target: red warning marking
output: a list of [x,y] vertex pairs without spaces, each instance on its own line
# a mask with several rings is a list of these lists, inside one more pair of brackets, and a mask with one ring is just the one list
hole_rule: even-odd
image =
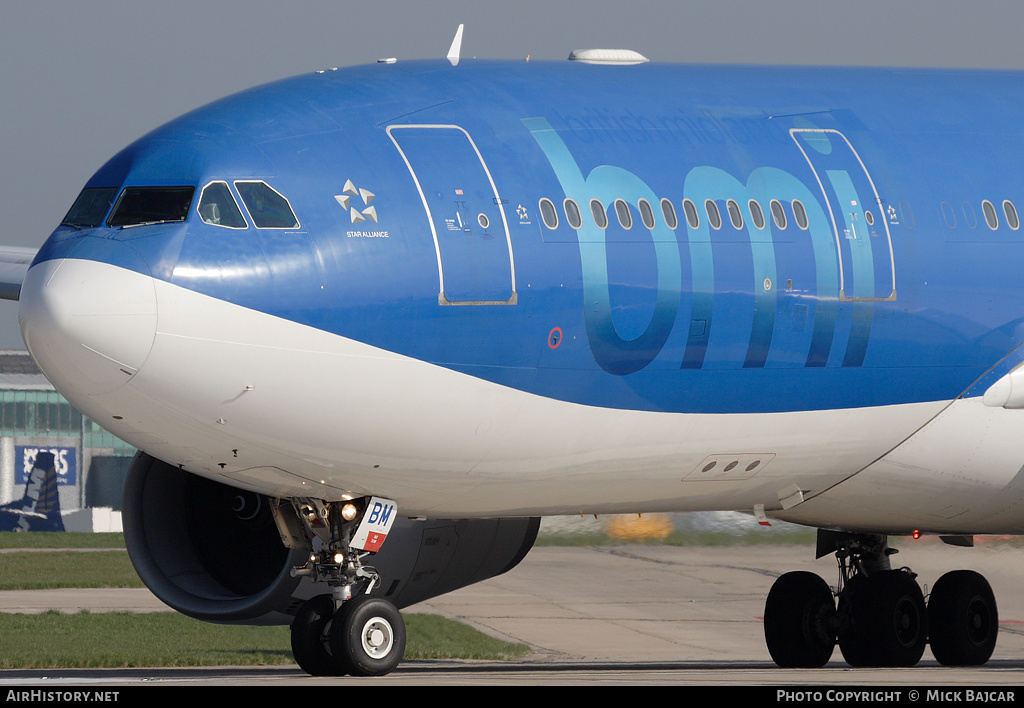
[[386,538],[386,536],[378,533],[371,533],[366,542],[363,550],[372,551],[378,551],[382,545]]
[[563,335],[562,331],[559,327],[555,327],[550,331],[548,339],[548,344],[549,348],[554,349],[558,347],[562,340]]

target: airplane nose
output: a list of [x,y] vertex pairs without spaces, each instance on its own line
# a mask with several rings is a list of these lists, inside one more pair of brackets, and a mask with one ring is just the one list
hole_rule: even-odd
[[126,264],[122,267],[105,262],[74,257],[75,250],[68,257],[40,262],[28,270],[21,292],[19,318],[22,335],[29,351],[44,373],[59,390],[89,395],[108,393],[122,386],[139,371],[149,354],[155,337],[157,317],[156,295],[150,271],[142,257],[127,244],[108,241],[106,248],[118,248],[116,262]]

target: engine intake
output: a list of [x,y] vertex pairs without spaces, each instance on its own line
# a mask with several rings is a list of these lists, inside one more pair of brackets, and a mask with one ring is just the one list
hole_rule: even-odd
[[[140,578],[158,598],[183,614],[209,622],[243,624],[289,624],[301,603],[315,595],[329,592],[328,586],[292,576],[291,569],[306,562],[306,552],[284,547],[272,516],[269,498],[194,475],[141,452],[134,458],[125,483],[123,511],[124,534],[129,556]],[[537,518],[436,520],[417,521],[398,518],[380,552],[369,560],[384,581],[374,592],[402,608],[506,572],[519,563],[533,545],[540,524]]]

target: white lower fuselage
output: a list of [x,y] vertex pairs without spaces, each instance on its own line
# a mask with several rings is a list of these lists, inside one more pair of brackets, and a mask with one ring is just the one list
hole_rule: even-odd
[[[832,528],[894,532],[1003,533],[1024,531],[1024,436],[1016,436],[1024,411],[986,406],[980,398],[836,410],[750,414],[679,414],[609,409],[564,402],[519,391],[197,293],[145,275],[95,261],[68,259],[45,261],[29,270],[21,316],[27,344],[56,386],[89,417],[148,454],[197,474],[275,497],[313,497],[332,500],[375,493],[398,501],[401,513],[412,516],[463,517],[706,510],[765,510],[767,516]],[[109,286],[92,301],[82,295],[91,281]]]

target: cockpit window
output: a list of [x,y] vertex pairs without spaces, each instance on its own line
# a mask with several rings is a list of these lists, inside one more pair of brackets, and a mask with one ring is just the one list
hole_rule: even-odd
[[227,182],[218,181],[210,183],[203,189],[198,208],[199,215],[205,223],[230,228],[245,229],[247,225],[237,204],[230,191]]
[[299,223],[287,199],[264,182],[260,181],[235,181],[235,186],[256,226],[260,228],[297,228]]
[[113,227],[123,227],[184,221],[188,214],[195,188],[191,186],[177,186],[173,187],[128,187],[124,189],[107,224]]
[[82,228],[92,228],[99,225],[110,207],[117,192],[117,187],[107,188],[87,188],[82,191],[61,223]]

